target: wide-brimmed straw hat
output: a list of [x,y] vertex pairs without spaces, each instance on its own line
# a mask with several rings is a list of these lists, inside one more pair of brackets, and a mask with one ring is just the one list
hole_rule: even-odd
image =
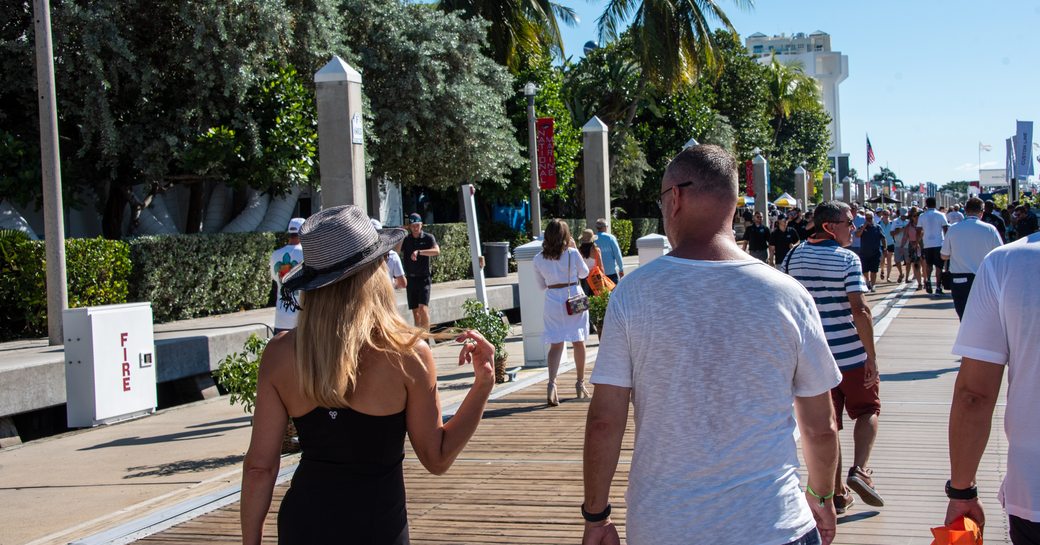
[[403,229],[386,229],[378,231],[362,210],[353,204],[325,209],[309,217],[301,227],[299,233],[304,259],[283,277],[281,290],[283,305],[291,309],[300,307],[293,294],[298,291],[314,290],[347,278],[361,268],[385,255],[399,243],[407,234]]
[[598,237],[591,229],[585,229],[581,234],[579,239],[579,243],[582,244],[591,243],[596,241]]

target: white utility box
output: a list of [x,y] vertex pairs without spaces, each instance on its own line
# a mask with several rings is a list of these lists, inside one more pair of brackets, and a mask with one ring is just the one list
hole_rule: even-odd
[[129,419],[154,412],[157,404],[155,358],[152,311],[149,303],[126,304],[68,309],[63,312],[67,413],[68,427],[89,427]]
[[668,240],[665,236],[657,234],[649,234],[636,240],[639,259],[639,265],[643,266],[649,263],[655,259],[669,253],[672,249]]

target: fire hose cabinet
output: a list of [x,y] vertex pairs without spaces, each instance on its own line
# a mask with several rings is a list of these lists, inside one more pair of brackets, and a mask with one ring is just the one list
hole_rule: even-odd
[[63,312],[67,414],[68,427],[90,427],[138,417],[155,412],[157,404],[154,337],[151,304],[146,302],[68,309]]

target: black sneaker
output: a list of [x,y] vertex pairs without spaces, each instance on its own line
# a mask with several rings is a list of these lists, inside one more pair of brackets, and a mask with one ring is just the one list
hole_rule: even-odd
[[833,499],[836,514],[839,515],[845,514],[847,509],[854,505],[855,501],[851,491],[846,490],[845,495],[836,495]]
[[931,282],[927,281],[925,283],[925,289],[928,294],[934,293],[933,292],[932,286]]

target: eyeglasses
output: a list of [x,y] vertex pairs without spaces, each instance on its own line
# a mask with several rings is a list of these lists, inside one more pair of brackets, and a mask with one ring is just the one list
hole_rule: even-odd
[[659,196],[656,202],[659,209],[663,209],[662,202],[663,197],[670,192],[673,188],[678,189],[689,186],[693,185],[694,181],[688,181],[678,184],[674,185],[663,191]]

